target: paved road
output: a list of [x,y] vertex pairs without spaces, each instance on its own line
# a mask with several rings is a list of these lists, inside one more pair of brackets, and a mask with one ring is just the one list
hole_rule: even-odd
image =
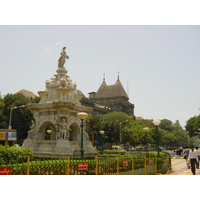
[[[184,159],[172,159],[172,171],[167,174],[168,175],[192,175],[191,169],[188,169],[186,164],[186,160]],[[196,175],[200,175],[200,169],[196,169]]]

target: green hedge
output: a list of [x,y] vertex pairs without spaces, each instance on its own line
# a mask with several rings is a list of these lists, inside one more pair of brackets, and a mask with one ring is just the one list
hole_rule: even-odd
[[[45,175],[49,175],[53,174],[58,175],[66,174],[68,167],[68,159],[50,158],[36,158],[32,156],[34,154],[28,149],[24,149],[13,147],[4,147],[0,146],[0,155],[1,153],[0,159],[4,160],[3,165],[7,165],[7,167],[11,167],[13,175],[18,174],[27,174],[27,156],[31,156],[30,163],[30,175],[36,175],[36,174],[40,175],[44,174]],[[98,156],[98,174],[105,175],[113,174],[117,174],[117,164],[119,167],[119,174],[127,173],[131,174],[132,168],[132,160],[134,157],[134,166],[135,174],[144,174],[144,158],[145,160],[144,154],[134,154],[132,153],[127,155],[106,154],[102,154]],[[86,158],[82,159],[78,158],[69,158],[70,166],[70,174],[85,174],[96,175],[96,158],[90,157],[92,158]],[[170,165],[169,160],[170,156],[168,153],[160,152],[160,156],[158,157],[156,152],[149,152],[146,156],[146,158],[157,158],[157,173],[165,173],[170,169]],[[86,171],[78,171],[77,167],[80,162],[87,162],[89,165],[89,169]],[[150,168],[148,174],[154,174],[154,168],[153,164],[150,164]],[[122,160],[128,160],[128,166],[126,167],[122,166]],[[148,165],[148,160],[146,160],[146,161]],[[18,161],[21,160],[21,162]]]
[[124,150],[97,150],[96,152],[100,154],[114,154],[117,155],[115,154],[122,155],[126,154],[126,152],[128,151]]
[[4,146],[0,145],[0,166],[5,165],[11,164],[22,163],[27,161],[27,157],[30,156],[31,158],[33,157],[33,153],[30,149],[24,148],[20,148],[16,146],[9,147],[8,145]]

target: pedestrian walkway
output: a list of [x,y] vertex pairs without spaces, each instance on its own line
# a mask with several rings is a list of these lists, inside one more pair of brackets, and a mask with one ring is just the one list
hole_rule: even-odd
[[[186,164],[186,160],[184,159],[173,159],[171,160],[172,166],[172,171],[167,174],[168,175],[192,175],[191,169],[188,169]],[[196,169],[196,175],[200,175],[200,169]]]

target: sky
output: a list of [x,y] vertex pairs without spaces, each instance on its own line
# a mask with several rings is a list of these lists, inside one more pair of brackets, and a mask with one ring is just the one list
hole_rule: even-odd
[[100,25],[83,26],[75,25],[42,25],[38,26],[30,25],[10,25],[6,26],[2,25],[0,28],[0,68],[1,72],[0,77],[0,89],[2,97],[8,93],[14,93],[22,89],[30,90],[37,95],[37,92],[45,90],[45,81],[48,80],[56,74],[58,58],[63,47],[67,47],[66,51],[70,59],[66,61],[65,66],[71,79],[77,84],[77,89],[81,90],[87,97],[89,92],[97,91],[103,80],[103,76],[104,72],[107,85],[113,85],[117,81],[118,71],[120,80],[129,96],[129,101],[135,105],[135,116],[140,116],[146,119],[170,119],[173,123],[178,119],[183,127],[188,119],[198,114],[200,106],[199,101],[200,97],[199,88],[200,62],[199,49],[200,51],[200,26],[152,25]]

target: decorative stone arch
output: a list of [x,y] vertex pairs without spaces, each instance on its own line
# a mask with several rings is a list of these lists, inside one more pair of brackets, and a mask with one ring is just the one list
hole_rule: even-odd
[[51,133],[49,137],[49,140],[56,140],[56,132],[57,132],[55,124],[56,124],[56,121],[48,118],[48,119],[46,118],[42,120],[41,120],[39,124],[40,124],[39,131],[39,136],[40,140],[45,140],[47,134],[47,130],[50,129],[51,129]]
[[68,129],[70,136],[69,134],[69,139],[72,141],[80,141],[80,120],[76,117],[70,117],[68,121]]

